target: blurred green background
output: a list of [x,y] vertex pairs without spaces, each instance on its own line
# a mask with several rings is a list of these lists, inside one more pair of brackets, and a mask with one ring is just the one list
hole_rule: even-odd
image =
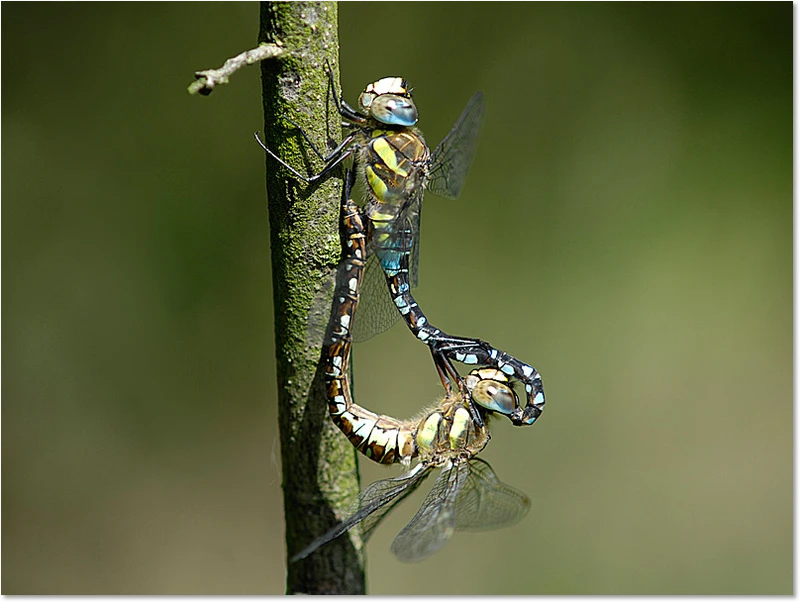
[[[503,480],[529,493],[534,510],[518,527],[481,534],[457,534],[444,551],[420,565],[401,565],[388,553],[391,540],[422,500],[418,493],[377,531],[368,548],[370,593],[588,594],[593,593],[791,594],[792,590],[792,4],[531,4],[347,3],[340,6],[342,84],[351,104],[365,84],[386,75],[403,74],[414,88],[423,130],[432,146],[443,137],[474,90],[484,90],[487,113],[475,162],[460,200],[427,199],[424,211],[419,301],[436,325],[455,334],[483,337],[541,370],[549,402],[541,422],[527,430],[498,421],[485,455]],[[271,279],[263,154],[251,138],[263,125],[258,67],[248,68],[207,99],[186,94],[194,70],[217,66],[256,41],[258,4],[35,4],[5,4],[2,11],[3,325],[3,593],[283,593],[284,552],[277,434]],[[379,411],[408,417],[440,392],[427,350],[399,326],[355,348],[358,402]],[[362,464],[364,482],[400,471]]]

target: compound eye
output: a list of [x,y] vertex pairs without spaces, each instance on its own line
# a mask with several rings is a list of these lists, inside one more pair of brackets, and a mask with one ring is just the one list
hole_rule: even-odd
[[359,97],[359,106],[367,113],[369,113],[372,103],[376,97],[376,95],[370,91],[364,91]]
[[[515,391],[507,384],[490,379],[474,379],[472,382],[471,394],[474,401],[486,409],[506,415],[511,415],[519,405],[518,397]],[[468,386],[471,384],[468,379]]]
[[371,116],[378,121],[385,124],[408,127],[412,126],[417,122],[418,118],[417,108],[411,99],[391,94],[385,94],[372,99],[368,109]]

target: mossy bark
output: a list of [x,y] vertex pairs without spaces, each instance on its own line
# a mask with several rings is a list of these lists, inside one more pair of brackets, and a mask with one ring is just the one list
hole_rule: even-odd
[[[268,156],[266,182],[271,235],[280,434],[288,559],[343,518],[359,491],[356,451],[328,418],[320,356],[331,302],[336,267],[341,255],[338,216],[342,181],[336,176],[313,188],[295,178]],[[331,65],[338,83],[338,6],[332,2],[262,2],[259,42],[276,43],[287,51],[278,58],[261,62],[266,145],[300,172],[317,173],[323,166],[288,119],[301,127],[323,150],[327,141],[341,137],[340,117],[331,109],[326,61]],[[335,539],[305,559],[287,565],[287,593],[328,594],[357,594],[365,592],[363,555],[355,532]]]

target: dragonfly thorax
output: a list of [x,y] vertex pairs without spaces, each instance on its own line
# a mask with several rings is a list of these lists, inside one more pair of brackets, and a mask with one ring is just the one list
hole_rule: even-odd
[[407,127],[413,126],[418,121],[418,112],[407,86],[407,81],[399,77],[386,77],[368,85],[359,97],[359,107],[369,116],[381,123],[389,125]]
[[422,192],[430,152],[423,138],[414,128],[399,131],[378,129],[373,130],[362,148],[361,161],[364,166],[364,173],[371,195],[381,207],[368,210],[370,220],[385,221],[393,221],[402,210],[418,199]]
[[438,408],[421,421],[415,435],[415,440],[421,461],[439,465],[443,465],[458,459],[468,459],[476,455],[486,446],[490,437],[488,429],[476,425],[463,401],[445,398]]

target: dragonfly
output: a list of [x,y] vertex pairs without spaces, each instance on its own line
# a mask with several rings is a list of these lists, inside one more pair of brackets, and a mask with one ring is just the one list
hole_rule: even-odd
[[[487,427],[472,420],[469,400],[474,399],[484,413],[509,412],[519,401],[503,372],[491,369],[474,370],[465,378],[469,394],[452,388],[442,400],[416,420],[401,420],[369,411],[353,401],[347,377],[352,338],[350,329],[358,304],[366,250],[365,230],[358,207],[347,197],[342,206],[344,258],[332,310],[333,324],[323,352],[329,411],[334,422],[345,434],[356,449],[374,461],[384,464],[400,463],[409,468],[413,459],[420,460],[401,476],[375,481],[360,494],[348,517],[293,557],[292,561],[300,560],[357,525],[362,524],[362,540],[366,542],[374,530],[395,506],[413,492],[437,467],[442,470],[417,513],[394,540],[390,550],[403,562],[421,561],[441,549],[456,530],[486,530],[512,525],[525,516],[530,508],[530,500],[525,494],[502,482],[488,463],[476,457],[487,445],[491,435]],[[353,180],[349,175],[344,186],[346,191]]]
[[[329,174],[347,158],[353,156],[354,169],[363,173],[367,198],[364,213],[370,227],[368,251],[378,268],[367,265],[366,288],[371,291],[377,274],[384,278],[390,294],[388,303],[375,302],[369,317],[360,316],[359,323],[368,325],[357,338],[362,340],[390,326],[398,315],[403,317],[412,333],[430,348],[439,371],[447,369],[463,391],[464,385],[458,372],[451,368],[450,359],[469,365],[490,366],[523,383],[527,394],[527,404],[508,415],[514,425],[532,425],[543,411],[545,399],[541,376],[535,368],[482,340],[449,335],[430,323],[410,292],[418,283],[420,217],[424,190],[449,198],[456,198],[460,193],[474,154],[484,110],[483,96],[480,92],[474,93],[449,133],[432,153],[416,125],[418,112],[406,80],[400,77],[386,77],[369,84],[359,96],[358,109],[353,108],[340,95],[336,104],[345,128],[351,130],[341,143],[326,156],[321,153],[301,128],[301,134],[326,165],[319,173],[310,177],[304,176],[281,159],[255,135],[263,149],[295,176],[312,185]],[[336,99],[334,77],[330,69],[330,89]],[[368,298],[385,299],[386,295],[369,294]]]

